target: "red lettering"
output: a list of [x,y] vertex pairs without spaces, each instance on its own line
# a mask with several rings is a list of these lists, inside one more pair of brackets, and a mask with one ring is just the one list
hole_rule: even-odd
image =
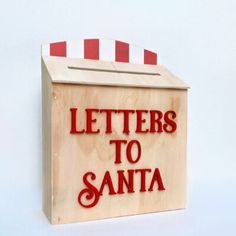
[[110,144],[111,144],[115,143],[115,147],[116,153],[115,162],[113,163],[117,164],[120,164],[121,162],[121,145],[122,143],[125,144],[128,142],[125,140],[110,140]]
[[[162,112],[158,110],[151,110],[150,113],[150,132],[152,133],[159,132],[157,133],[163,132],[162,127],[162,122],[161,120],[163,116]],[[158,126],[157,131],[156,128],[156,123]],[[156,116],[157,114],[157,118]]]
[[86,133],[99,133],[100,131],[100,129],[97,129],[95,132],[92,128],[92,124],[96,122],[98,120],[94,118],[93,119],[92,114],[93,112],[97,112],[98,114],[99,110],[100,109],[91,109],[87,108],[86,110],[87,116],[87,123],[86,127],[87,127],[86,129]]
[[130,110],[126,109],[128,110],[124,110],[120,109],[122,110],[118,110],[118,113],[123,113],[124,115],[124,119],[123,117],[124,122],[123,133],[129,134],[130,133],[129,126],[129,115],[130,113],[134,113],[136,111],[132,110]]
[[[78,197],[78,201],[80,205],[86,208],[90,208],[95,206],[98,203],[100,196],[98,191],[97,188],[88,181],[88,176],[90,176],[92,181],[96,179],[96,175],[92,172],[87,172],[83,177],[83,183],[88,187],[84,189],[79,193]],[[83,201],[82,199],[84,195],[86,200],[92,200],[90,199],[94,198],[92,202],[87,204],[83,203]]]
[[136,110],[137,119],[137,123],[136,132],[139,133],[146,133],[150,130],[147,129],[143,130],[142,128],[142,124],[146,122],[146,119],[143,119],[142,114],[144,113],[148,113],[148,110]]
[[71,113],[71,128],[70,133],[73,134],[84,133],[85,131],[84,129],[80,131],[77,131],[76,122],[76,120],[77,108],[72,108],[70,109]]
[[[128,143],[126,151],[127,158],[130,163],[137,163],[139,160],[141,156],[141,146],[138,140],[132,140]],[[138,157],[134,160],[133,160],[131,152],[132,148],[134,144],[136,144],[138,149],[137,156]]]
[[108,133],[112,133],[112,115],[113,111],[115,114],[117,111],[113,109],[101,109],[100,112],[101,113],[105,112],[106,114],[106,131],[104,132]]
[[[89,182],[96,179],[96,175],[92,172],[87,172],[83,177],[83,181],[86,186],[87,187],[81,190],[78,196],[78,201],[81,206],[86,208],[90,208],[95,206],[98,202],[100,198],[103,194],[105,186],[107,186],[109,195],[121,194],[125,193],[124,187],[126,187],[128,193],[135,193],[134,185],[135,186],[135,173],[140,173],[141,180],[140,185],[140,192],[146,192],[146,174],[152,171],[149,169],[138,169],[134,170],[129,168],[127,171],[123,170],[117,170],[117,192],[115,190],[111,176],[109,171],[105,172],[102,182],[100,186],[100,190],[98,192],[98,188]],[[162,180],[160,172],[157,167],[154,171],[148,191],[153,191],[156,181],[158,186],[157,190],[160,191],[165,190]],[[84,201],[93,201],[89,203],[85,203]],[[91,180],[88,179],[89,176]]]
[[107,185],[109,190],[109,195],[113,195],[117,193],[115,192],[114,188],[110,174],[110,172],[108,171],[106,171],[100,188],[99,194],[102,195],[103,191],[105,186]]
[[140,192],[146,192],[146,174],[147,172],[151,172],[151,169],[139,169],[135,170],[136,173],[140,172],[140,180],[141,184],[140,188]]
[[158,190],[165,190],[161,176],[161,175],[158,168],[156,168],[154,172],[150,186],[148,190],[149,191],[153,191],[153,188],[156,181],[158,185]]
[[[167,111],[164,116],[164,121],[165,119],[166,124],[163,125],[163,127],[165,131],[165,132],[170,133],[174,133],[172,132],[176,131],[177,127],[177,125],[172,119],[174,119],[176,118],[176,113],[173,111]],[[171,118],[170,120],[169,115],[171,115],[171,116],[172,120]],[[169,125],[170,129],[168,131],[168,127]]]
[[[115,109],[97,109],[89,108],[85,109],[86,113],[86,129],[77,130],[77,108],[70,108],[71,116],[71,128],[70,133],[74,134],[89,133],[87,134],[94,133],[92,134],[100,133],[100,128],[95,129],[94,126],[97,121],[98,120],[94,117],[94,113],[105,113],[106,117],[106,123],[104,126],[105,128],[103,133],[110,134],[113,132],[112,123],[112,119],[115,113],[123,113],[123,129],[121,132],[128,135],[131,132],[130,127],[130,118],[132,122],[134,118],[131,114],[136,113],[136,127],[135,132],[138,133],[162,133],[163,131],[167,133],[172,133],[176,131],[177,125],[175,121],[176,115],[175,111],[170,110],[164,113],[159,110],[143,110]],[[149,113],[149,117],[147,114],[145,119],[144,115]],[[145,124],[149,126],[145,128]]]
[[125,177],[124,174],[124,170],[119,170],[117,171],[118,175],[118,189],[117,194],[123,194],[124,192],[124,184],[126,185],[128,192],[129,193],[133,193],[134,191],[134,170],[128,170],[128,181]]

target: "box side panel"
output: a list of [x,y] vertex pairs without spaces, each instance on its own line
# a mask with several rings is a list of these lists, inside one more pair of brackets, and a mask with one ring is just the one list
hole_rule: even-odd
[[[52,91],[53,95],[52,106],[52,136],[53,196],[52,217],[55,224],[98,219],[120,216],[163,211],[185,208],[186,204],[186,144],[187,122],[187,90],[134,88],[78,85],[60,84],[53,84]],[[176,112],[177,130],[172,133],[161,132],[149,133],[136,133],[137,118],[135,114],[130,114],[129,125],[130,131],[129,135],[123,133],[123,114],[113,114],[112,121],[112,133],[106,135],[106,113],[93,113],[93,118],[97,119],[93,124],[93,130],[100,129],[100,134],[71,134],[71,115],[70,108],[77,108],[77,130],[86,129],[86,108],[107,109],[159,110],[165,112],[172,110]],[[141,181],[139,171],[134,176],[134,192],[129,194],[124,186],[124,194],[110,194],[107,184],[95,207],[85,208],[78,203],[78,196],[86,187],[83,181],[83,176],[88,172],[94,172],[97,178],[89,181],[99,189],[103,180],[105,172],[109,170],[115,191],[118,192],[118,171],[123,171],[127,179],[129,170],[148,169],[152,170],[146,174],[146,191],[149,188],[155,167],[160,170],[165,190],[160,192],[156,183],[154,190],[140,192]],[[110,145],[110,141],[118,139],[130,141],[134,139],[140,142],[142,150],[140,161],[134,164],[127,161],[125,148],[121,149],[122,164],[114,164],[116,154],[114,145]],[[143,125],[143,129],[150,128],[150,113],[142,114],[146,121]],[[83,203],[89,200],[83,197]]]
[[42,144],[43,152],[42,150],[43,156],[43,210],[46,215],[51,222],[52,190],[51,192],[52,187],[51,174],[51,81],[50,76],[43,61],[41,61],[42,75],[42,130]]

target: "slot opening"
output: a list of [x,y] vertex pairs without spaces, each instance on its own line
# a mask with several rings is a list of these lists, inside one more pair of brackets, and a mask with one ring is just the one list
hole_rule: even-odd
[[117,71],[119,70],[104,69],[100,69],[88,68],[82,67],[68,66],[68,69],[74,70],[91,71],[101,72],[114,73],[128,74],[141,75],[147,75],[156,76],[160,76],[160,74],[159,73],[149,72],[144,72],[128,71],[121,70]]

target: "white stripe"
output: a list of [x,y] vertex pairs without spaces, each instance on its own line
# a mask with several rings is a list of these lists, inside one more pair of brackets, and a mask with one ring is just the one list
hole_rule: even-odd
[[100,60],[109,61],[115,61],[115,42],[116,41],[112,40],[99,39],[99,58]]
[[130,63],[139,64],[144,64],[144,50],[143,48],[130,45],[129,46],[129,54],[130,52],[129,57],[130,57],[129,60]]
[[67,41],[67,57],[72,58],[78,58],[79,55],[78,54],[79,50],[78,41],[74,41],[75,40],[71,41]]
[[157,55],[157,65],[161,65],[162,63],[162,58],[158,55],[160,54],[156,53]]
[[75,40],[71,41],[67,41],[67,57],[70,58],[84,58],[84,40]]
[[78,40],[77,43],[78,41],[79,49],[79,55],[78,53],[79,58],[84,58],[84,40]]
[[44,56],[50,56],[50,44],[45,44],[41,46],[41,55]]

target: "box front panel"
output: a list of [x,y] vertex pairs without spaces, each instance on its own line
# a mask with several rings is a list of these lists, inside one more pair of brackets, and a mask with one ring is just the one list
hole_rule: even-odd
[[134,88],[61,84],[53,84],[52,111],[52,187],[53,196],[52,217],[52,223],[66,223],[119,216],[161,211],[184,208],[186,203],[186,100],[187,92],[183,90]]

